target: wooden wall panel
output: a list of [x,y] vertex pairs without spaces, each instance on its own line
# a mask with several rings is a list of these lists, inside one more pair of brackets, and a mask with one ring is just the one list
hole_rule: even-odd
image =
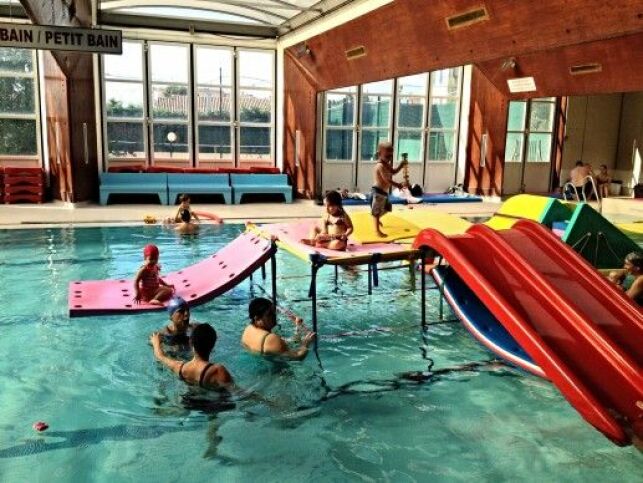
[[[98,150],[94,96],[93,59],[92,54],[73,52],[59,52],[46,53],[46,79],[44,88],[47,111],[47,126],[46,133],[50,149],[48,156],[56,161],[56,145],[58,139],[61,161],[60,166],[55,163],[50,164],[55,182],[54,195],[68,201],[98,200],[98,179],[97,168]],[[72,2],[61,0],[20,0],[33,24],[54,24],[60,26],[77,27],[91,27],[91,0],[76,0]],[[62,171],[54,172],[59,166]],[[56,129],[60,129],[61,133],[56,134]],[[53,65],[54,59],[57,67]]]
[[[477,64],[481,71],[506,95],[514,99],[538,97],[553,97],[636,91],[643,90],[643,32],[621,37],[559,48],[536,53],[515,56],[516,68],[502,71],[501,66],[505,59],[498,59]],[[538,91],[520,94],[511,94],[508,89],[507,78],[534,76]],[[600,62],[603,71],[582,75],[570,75],[569,66]]]
[[[471,91],[471,101],[469,119],[469,130],[467,152],[467,162],[468,168],[465,174],[465,188],[468,192],[483,195],[502,195],[502,190],[508,104],[508,100],[484,75],[480,70],[474,67],[472,72]],[[481,150],[482,136],[487,132],[486,155],[485,165],[481,166],[482,154]]]
[[[541,0],[537,2],[508,0],[405,0],[394,2],[306,41],[312,54],[301,58],[302,65],[323,90],[443,68],[497,59],[640,32],[643,31],[643,14],[640,0],[616,0],[609,2],[598,0]],[[444,20],[447,16],[465,12],[482,4],[486,5],[490,19],[472,26],[449,31]],[[363,45],[367,52],[366,56],[350,61],[346,59],[345,50]]]
[[[287,52],[284,59],[284,77],[285,89],[283,121],[284,125],[284,171],[289,174],[295,185],[298,196],[310,198],[316,195],[316,125],[317,115],[316,106],[317,88],[312,81],[302,71],[296,59]],[[296,139],[297,131],[299,131],[299,166],[296,166]]]
[[68,94],[67,78],[50,52],[44,51],[44,86],[40,86],[44,89],[45,95],[46,123],[46,134],[48,141],[48,152],[44,154],[49,158],[53,198],[70,202],[73,198],[73,185],[70,148]]

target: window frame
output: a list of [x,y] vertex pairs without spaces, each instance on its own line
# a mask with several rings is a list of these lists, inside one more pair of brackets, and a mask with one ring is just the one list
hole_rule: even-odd
[[[357,149],[355,155],[357,162],[360,163],[374,164],[378,160],[370,159],[362,159],[362,150],[365,131],[366,132],[378,133],[380,131],[387,131],[389,134],[388,139],[393,140],[393,133],[396,104],[395,106],[396,98],[395,94],[396,88],[396,79],[387,79],[385,80],[366,83],[358,86],[358,97],[357,102],[358,116],[357,120],[358,124]],[[378,96],[378,102],[381,98],[385,98],[389,99],[389,111],[387,127],[373,126],[365,126],[363,122],[363,110],[366,97]],[[364,85],[382,83],[384,82],[390,82],[391,87],[388,93],[372,93],[364,92]]]
[[[534,98],[511,101],[507,110],[506,133],[507,139],[510,134],[517,134],[521,135],[522,142],[521,149],[521,157],[519,161],[507,160],[507,143],[505,140],[505,149],[504,162],[514,164],[536,165],[541,164],[550,164],[552,161],[552,156],[554,148],[554,137],[556,129],[556,111],[557,99],[553,97],[545,98]],[[532,134],[549,134],[550,142],[549,159],[545,161],[531,161],[528,159],[529,149],[529,139]],[[551,114],[551,129],[547,131],[530,130],[531,123],[532,103],[541,104],[547,104],[552,107]],[[525,113],[523,121],[522,130],[509,129],[509,110],[512,103],[525,103]]]
[[[193,115],[194,123],[194,165],[199,168],[202,163],[212,163],[212,160],[200,160],[200,152],[199,129],[202,126],[211,126],[218,127],[227,126],[230,131],[230,154],[232,166],[237,166],[236,148],[237,142],[237,131],[235,126],[236,114],[236,104],[237,94],[235,86],[237,82],[235,52],[235,48],[227,46],[218,46],[206,44],[193,44],[194,98],[194,111]],[[226,84],[200,84],[198,81],[198,72],[199,66],[197,52],[199,49],[212,50],[220,50],[230,52],[230,68],[231,83],[228,87]],[[231,98],[230,103],[230,120],[227,122],[223,121],[201,120],[199,118],[198,99],[200,87],[209,87],[223,89],[229,89]]]
[[[109,166],[110,162],[124,163],[127,162],[142,162],[146,165],[150,165],[150,145],[148,109],[148,105],[149,101],[147,91],[148,76],[147,61],[147,48],[145,40],[123,39],[123,42],[141,44],[142,65],[141,80],[118,80],[117,82],[136,84],[141,84],[143,88],[143,116],[140,118],[109,118],[107,115],[107,93],[106,84],[111,81],[106,77],[105,60],[105,56],[101,54],[100,61],[102,114],[103,150],[103,163],[106,171]],[[131,123],[133,122],[140,122],[143,129],[143,143],[144,155],[140,158],[130,158],[126,157],[110,156],[109,147],[109,141],[107,133],[109,123]]]
[[[276,54],[275,50],[257,48],[243,47],[235,47],[234,56],[235,62],[234,77],[235,101],[234,124],[235,130],[234,134],[235,144],[235,167],[241,167],[241,130],[243,127],[270,128],[270,163],[272,167],[276,166],[276,83],[277,79],[276,64]],[[271,57],[273,69],[271,69],[271,87],[250,87],[241,85],[241,64],[240,57],[241,52],[256,52],[269,53]],[[271,93],[271,110],[270,123],[253,123],[245,121],[243,123],[240,118],[240,93],[244,90],[251,90]]]
[[30,73],[24,72],[17,72],[0,69],[0,78],[10,78],[31,79],[33,83],[33,113],[20,113],[4,112],[0,111],[0,120],[17,120],[34,121],[36,129],[35,131],[36,145],[34,154],[0,154],[0,165],[14,162],[25,163],[34,162],[43,165],[44,159],[42,147],[41,104],[41,99],[39,61],[37,49],[18,49],[11,47],[2,47],[6,49],[21,50],[26,50],[31,53],[32,63],[32,70]]
[[[429,105],[428,104],[429,100],[428,93],[430,81],[430,72],[415,75],[425,75],[425,80],[422,94],[399,94],[399,85],[400,79],[411,76],[396,77],[395,82],[396,111],[395,116],[393,142],[396,153],[399,142],[400,132],[420,133],[420,155],[418,160],[409,159],[409,164],[413,165],[422,166],[425,164],[427,137],[427,129]],[[409,99],[416,98],[422,99],[422,122],[420,127],[406,127],[399,124],[401,109],[400,107],[402,99]]]
[[155,119],[153,112],[153,98],[154,86],[159,85],[166,87],[177,86],[184,86],[184,84],[164,81],[154,82],[152,75],[153,64],[151,52],[153,45],[162,45],[179,46],[184,48],[187,54],[187,99],[193,104],[193,85],[191,44],[187,43],[163,41],[147,41],[147,86],[148,108],[148,134],[150,142],[148,147],[149,153],[149,162],[150,166],[156,166],[154,144],[154,129],[155,125],[185,125],[187,129],[186,141],[188,145],[187,156],[187,161],[182,158],[178,158],[179,164],[183,164],[187,163],[188,167],[194,166],[194,147],[192,131],[193,129],[193,113],[192,105],[187,107],[187,120],[175,118],[163,118]]
[[[464,70],[463,66],[458,66],[430,72],[428,82],[427,115],[425,125],[426,131],[424,148],[425,152],[424,163],[427,165],[433,165],[456,164],[458,159],[459,139],[461,116],[462,93],[464,77]],[[431,128],[431,119],[433,111],[432,103],[433,99],[455,100],[455,122],[453,128]],[[452,133],[454,138],[452,158],[448,160],[444,159],[430,159],[430,142],[432,133]],[[433,79],[436,74],[444,70],[458,69],[457,95],[433,95]]]
[[[153,143],[153,134],[154,124],[179,124],[187,126],[188,156],[187,160],[181,158],[181,163],[190,167],[199,167],[201,162],[208,163],[209,161],[199,159],[198,129],[200,125],[231,125],[231,154],[233,167],[240,167],[240,127],[266,127],[270,129],[270,166],[276,166],[277,133],[276,100],[277,88],[277,53],[275,49],[211,44],[192,42],[182,42],[124,38],[123,41],[141,44],[143,60],[142,65],[143,73],[142,82],[129,79],[115,81],[136,84],[142,83],[144,95],[143,118],[108,118],[107,113],[106,83],[112,81],[105,73],[105,56],[100,54],[99,65],[100,73],[102,128],[103,170],[108,171],[110,163],[125,164],[143,164],[147,167],[155,166]],[[152,64],[150,50],[152,45],[177,45],[186,48],[188,55],[188,97],[190,102],[187,119],[154,119],[152,112],[152,85],[185,85],[176,83],[160,82],[152,82],[151,75]],[[198,120],[198,88],[209,84],[198,84],[196,52],[197,48],[210,48],[214,50],[229,50],[233,53],[232,85],[228,87],[231,92],[231,118],[230,123],[219,121]],[[143,122],[143,140],[145,155],[140,158],[109,156],[109,150],[107,132],[108,123]],[[272,86],[268,87],[246,87],[240,85],[239,51],[254,51],[270,54],[272,67],[270,71]],[[244,89],[270,92],[271,98],[270,108],[271,114],[269,123],[259,123],[239,122],[239,92]]]
[[[323,143],[322,157],[323,162],[340,164],[355,163],[357,159],[357,142],[359,107],[359,86],[350,86],[348,87],[324,92],[323,99]],[[351,96],[353,99],[353,121],[351,125],[332,126],[328,124],[327,107],[327,98],[328,94],[332,94],[346,96]],[[326,159],[328,137],[327,130],[344,131],[348,131],[352,132],[351,154],[351,159]]]

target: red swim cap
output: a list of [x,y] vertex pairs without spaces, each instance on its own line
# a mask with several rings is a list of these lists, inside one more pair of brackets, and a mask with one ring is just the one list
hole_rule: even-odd
[[144,258],[153,258],[158,259],[159,257],[159,251],[158,247],[152,244],[147,244],[144,248],[143,252]]

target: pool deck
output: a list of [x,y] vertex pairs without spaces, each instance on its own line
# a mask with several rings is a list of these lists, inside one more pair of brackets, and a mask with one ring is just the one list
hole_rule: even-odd
[[[175,215],[175,208],[158,205],[112,205],[106,206],[84,203],[74,205],[61,202],[51,202],[40,205],[23,204],[11,205],[0,205],[0,229],[35,228],[70,226],[85,227],[115,225],[142,225],[144,216],[151,215],[159,220]],[[208,204],[193,204],[193,209],[204,212],[212,212],[230,223],[243,223],[248,220],[258,223],[280,222],[320,217],[323,208],[310,200],[296,200],[292,204],[274,203],[259,203],[236,205]],[[414,209],[428,209],[460,216],[475,217],[491,216],[499,207],[501,203],[484,201],[480,203],[454,203],[414,205]],[[349,213],[369,210],[369,206],[352,206],[346,208]],[[395,206],[395,210],[407,210],[407,206]]]
[[[105,206],[89,203],[70,204],[56,201],[37,205],[30,204],[0,205],[0,229],[60,227],[65,226],[88,227],[98,226],[141,225],[145,216],[150,215],[160,220],[175,214],[174,208],[158,205],[136,205],[120,204]],[[207,204],[193,204],[195,210],[214,213],[230,223],[243,223],[248,220],[259,223],[282,222],[310,218],[318,218],[323,208],[310,200],[295,200],[292,204],[276,203],[257,203],[237,205]],[[450,203],[413,205],[414,209],[420,210],[425,209],[466,217],[487,217],[493,215],[502,204],[498,201],[486,200],[480,203]],[[636,200],[620,198],[607,198],[603,204],[603,214],[613,222],[624,222],[643,221],[643,200]],[[369,210],[369,206],[350,206],[346,209],[349,213]],[[395,206],[393,210],[407,210],[407,206]]]

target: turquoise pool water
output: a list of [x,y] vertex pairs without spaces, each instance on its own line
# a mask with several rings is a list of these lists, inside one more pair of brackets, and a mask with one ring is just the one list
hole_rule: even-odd
[[[81,482],[155,481],[495,481],[515,479],[530,481],[641,481],[642,458],[634,448],[617,448],[582,420],[552,386],[539,379],[502,366],[483,365],[492,358],[459,324],[433,325],[424,336],[419,329],[419,293],[408,290],[412,285],[407,270],[382,272],[373,297],[366,297],[366,275],[340,272],[339,294],[333,294],[333,269],[321,270],[319,362],[312,354],[302,363],[276,365],[245,354],[238,345],[252,288],[247,281],[224,296],[193,310],[193,320],[212,323],[220,333],[214,360],[226,364],[240,386],[254,391],[268,402],[250,398],[201,410],[190,404],[197,396],[154,362],[147,335],[167,322],[165,313],[69,319],[66,312],[67,285],[70,280],[131,276],[140,264],[142,246],[152,241],[160,247],[164,272],[184,267],[216,251],[240,232],[240,225],[209,228],[199,239],[179,238],[157,227],[0,231],[0,355],[0,482],[66,481]],[[284,253],[278,254],[279,298],[306,318],[311,312],[306,299],[308,266]],[[453,368],[469,362],[483,362],[481,369],[446,372],[422,385],[399,374],[427,370],[429,356],[437,369]],[[437,319],[437,294],[429,291],[429,318]],[[39,419],[48,422],[51,429],[39,435],[30,426]],[[259,275],[253,293],[261,295]],[[285,334],[290,324],[283,320]]]

